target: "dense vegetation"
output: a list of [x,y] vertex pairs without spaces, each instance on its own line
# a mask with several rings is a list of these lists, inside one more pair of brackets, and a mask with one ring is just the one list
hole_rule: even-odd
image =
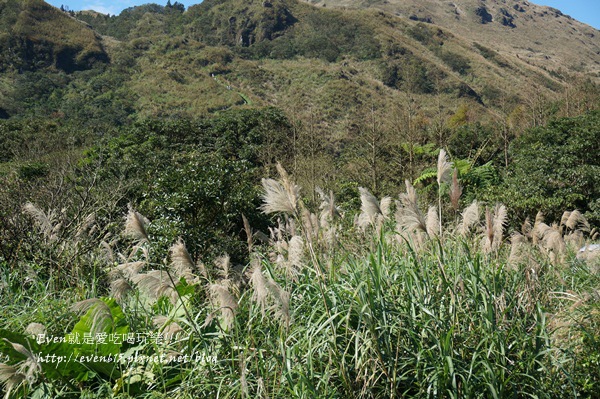
[[[61,12],[37,0],[0,2],[0,280],[0,302],[6,316],[0,323],[0,382],[8,398],[25,397],[471,397],[595,397],[600,389],[599,263],[576,252],[582,246],[596,241],[600,222],[600,92],[592,80],[563,71],[550,74],[458,38],[435,26],[370,11],[320,9],[295,1],[206,1],[185,11],[180,3],[134,7],[117,16]],[[66,342],[35,342],[39,334],[62,338]],[[58,365],[53,355],[72,359]],[[117,334],[130,339],[106,341]],[[521,86],[512,92],[515,76]]]

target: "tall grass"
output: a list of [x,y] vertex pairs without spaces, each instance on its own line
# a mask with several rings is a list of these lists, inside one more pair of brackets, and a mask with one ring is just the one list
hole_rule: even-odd
[[[420,398],[594,397],[600,388],[600,375],[591,369],[599,363],[600,322],[597,289],[600,279],[587,265],[543,239],[550,226],[537,238],[542,220],[509,246],[503,237],[505,210],[498,206],[480,223],[477,202],[463,212],[465,219],[455,226],[446,224],[444,234],[429,234],[425,225],[405,223],[398,226],[389,218],[391,199],[379,201],[365,190],[361,191],[365,217],[339,216],[333,194],[322,196],[324,213],[320,219],[305,207],[290,176],[280,167],[281,179],[265,179],[265,211],[281,215],[280,226],[271,230],[270,244],[250,244],[251,264],[234,266],[225,255],[210,266],[194,261],[181,241],[173,245],[163,264],[148,261],[156,258],[151,234],[136,234],[148,221],[131,209],[125,233],[136,240],[125,252],[123,264],[111,267],[106,277],[129,287],[118,296],[122,317],[112,301],[99,302],[105,314],[101,328],[110,328],[110,320],[131,332],[173,334],[178,338],[169,342],[148,341],[114,348],[120,353],[193,355],[189,362],[111,362],[111,374],[93,373],[80,381],[78,376],[59,379],[45,366],[26,378],[17,379],[25,360],[17,357],[4,360],[1,383],[13,389],[8,397],[23,397],[36,392],[50,392],[53,397],[285,398],[346,397],[369,398],[415,397]],[[409,184],[404,200],[397,203],[401,217],[419,212],[415,190]],[[27,340],[14,316],[0,331],[6,340]],[[67,325],[85,329],[84,320],[98,320],[89,306],[84,316],[71,315]],[[582,222],[566,223],[564,231],[556,230],[564,242]],[[40,320],[27,319],[51,325],[52,315],[40,314]],[[15,303],[30,304],[25,297],[12,297]],[[15,283],[5,274],[2,287]],[[13,353],[6,343],[0,351]]]

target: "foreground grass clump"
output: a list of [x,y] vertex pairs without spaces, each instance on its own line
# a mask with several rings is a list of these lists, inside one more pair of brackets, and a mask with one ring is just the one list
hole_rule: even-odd
[[[333,195],[318,191],[322,201],[319,214],[312,213],[301,200],[300,189],[279,166],[280,179],[264,179],[263,212],[279,215],[278,227],[271,228],[270,238],[256,231],[245,221],[250,264],[236,266],[225,254],[210,265],[193,260],[182,241],[173,244],[168,254],[162,252],[147,230],[149,221],[132,208],[127,216],[122,243],[106,243],[106,268],[90,291],[74,291],[71,300],[52,292],[42,294],[44,283],[29,287],[31,295],[17,293],[16,282],[8,271],[2,276],[2,306],[28,306],[32,315],[19,322],[22,312],[2,323],[0,378],[8,398],[40,396],[101,398],[110,397],[185,398],[208,397],[382,397],[555,397],[572,396],[593,397],[600,387],[600,376],[589,371],[598,367],[599,317],[597,295],[600,277],[569,251],[571,242],[578,242],[588,235],[586,221],[576,212],[570,212],[558,227],[545,224],[541,215],[508,245],[503,236],[507,210],[500,205],[481,213],[477,201],[463,211],[461,222],[439,224],[444,214],[433,206],[425,214],[420,211],[416,190],[407,182],[407,192],[394,204],[389,196],[380,200],[361,188],[361,212],[354,221],[338,209]],[[441,154],[438,181],[440,192],[450,166]],[[51,343],[39,339],[44,336],[65,337],[65,343]],[[53,355],[65,357],[61,364],[47,360]],[[63,310],[52,315],[47,308]]]

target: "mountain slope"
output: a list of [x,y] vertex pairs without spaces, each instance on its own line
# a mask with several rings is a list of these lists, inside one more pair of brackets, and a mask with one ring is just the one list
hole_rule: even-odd
[[52,67],[68,72],[89,68],[97,62],[108,62],[108,57],[101,43],[99,36],[88,26],[55,8],[40,0],[5,0],[0,3],[0,55],[0,70],[35,70],[47,67]]
[[517,56],[533,64],[552,70],[563,69],[580,71],[600,77],[600,31],[578,21],[554,8],[542,6],[523,0],[457,0],[451,1],[431,0],[327,0],[325,1],[312,1],[312,4],[330,7],[373,8],[379,9],[410,19],[424,21],[447,29],[467,40],[476,41],[486,46],[494,48],[504,55]]
[[[470,0],[455,4],[460,15],[445,19],[440,3],[430,0],[417,6],[410,2],[332,2],[323,7],[296,0],[207,0],[186,10],[152,4],[132,8],[112,17],[96,13],[82,12],[75,15],[81,22],[37,0],[4,0],[3,7],[17,11],[1,15],[10,37],[25,37],[33,43],[49,43],[47,51],[35,51],[34,55],[20,54],[11,65],[26,65],[33,70],[39,65],[60,70],[63,64],[57,54],[71,54],[68,71],[84,68],[92,61],[111,59],[107,69],[52,79],[52,87],[28,89],[45,94],[32,105],[21,90],[1,90],[0,106],[16,116],[36,109],[37,114],[51,113],[69,118],[82,118],[90,124],[109,108],[122,124],[135,117],[194,117],[234,107],[275,105],[293,113],[315,113],[315,117],[332,135],[343,136],[364,118],[369,109],[399,109],[409,101],[415,102],[424,121],[449,119],[460,107],[468,107],[471,118],[495,118],[522,105],[533,106],[543,100],[556,99],[576,80],[590,77],[596,36],[585,42],[590,49],[567,62],[554,58],[540,60],[523,56],[509,46],[507,37],[516,37],[519,44],[527,43],[526,33],[536,26],[525,17],[538,9],[510,11],[524,14],[510,22],[493,16],[502,12],[494,1],[486,2],[486,12],[469,9]],[[506,37],[496,44],[491,38],[498,35],[494,30],[507,30]],[[20,23],[43,9],[49,11],[28,23]],[[578,49],[577,39],[561,47]],[[26,76],[19,78],[26,87],[30,82]],[[397,8],[408,7],[405,18]],[[47,57],[40,62],[30,63],[36,57]],[[441,20],[446,26],[435,25]]]

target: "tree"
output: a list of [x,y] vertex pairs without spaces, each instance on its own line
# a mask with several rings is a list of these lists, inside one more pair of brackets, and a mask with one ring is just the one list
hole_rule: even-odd
[[551,122],[546,126],[529,130],[513,142],[510,149],[512,160],[503,184],[493,196],[507,205],[521,220],[526,216],[531,216],[540,211],[555,219],[565,210],[577,209],[583,212],[587,212],[586,217],[596,224],[600,222],[600,151],[600,112],[596,111],[576,118],[564,118]]

